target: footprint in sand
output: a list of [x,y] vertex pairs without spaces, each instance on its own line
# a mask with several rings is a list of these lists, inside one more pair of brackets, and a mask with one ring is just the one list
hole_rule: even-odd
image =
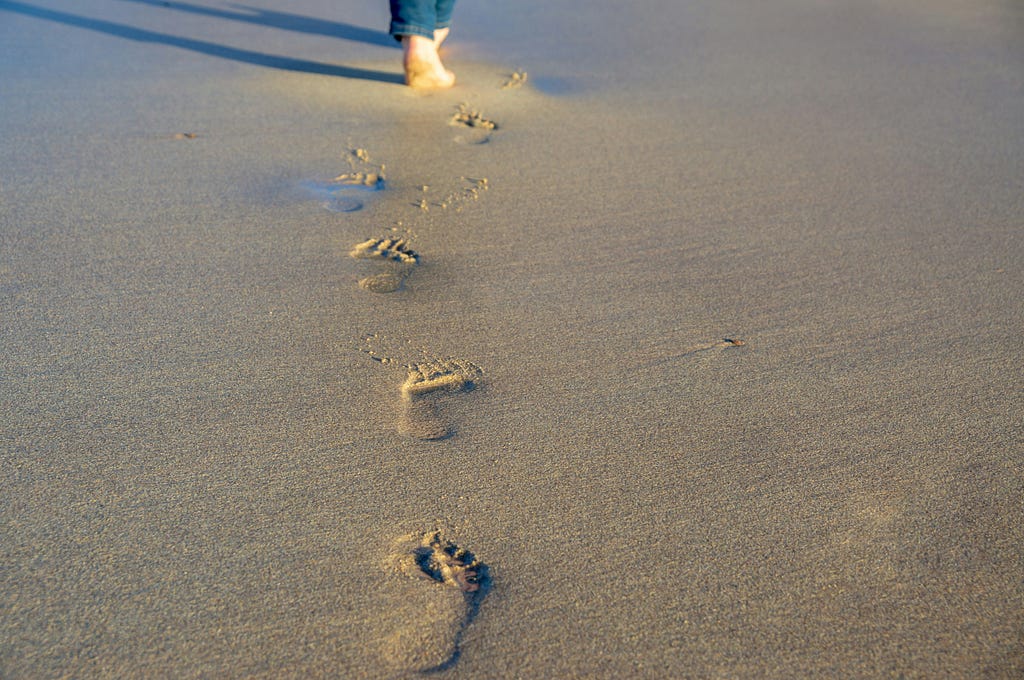
[[388,293],[399,290],[405,280],[419,261],[419,255],[409,248],[406,240],[390,238],[378,239],[371,238],[355,246],[348,255],[357,259],[367,259],[379,261],[383,266],[383,270],[359,281],[360,287],[371,292]]
[[383,176],[377,173],[354,172],[343,174],[328,180],[312,180],[301,183],[303,187],[321,201],[322,207],[331,212],[345,213],[358,211],[364,207],[364,195],[368,192],[383,191],[385,184]]
[[447,394],[469,391],[476,387],[483,375],[482,369],[471,362],[457,359],[438,359],[409,366],[407,377],[401,388],[403,410],[399,420],[399,431],[422,440],[437,440],[447,438],[453,434],[453,429],[443,417],[439,402]]
[[423,534],[410,534],[397,540],[385,563],[387,569],[415,579],[404,584],[405,620],[392,634],[382,640],[382,656],[387,664],[396,670],[426,673],[442,671],[454,666],[459,659],[463,634],[476,616],[491,584],[489,569],[469,551],[456,545],[440,529]]
[[470,108],[464,103],[459,105],[456,112],[450,119],[449,124],[467,130],[464,134],[456,136],[455,141],[459,143],[470,144],[483,144],[489,142],[492,132],[498,129],[498,125],[493,121],[486,118],[477,111]]
[[[420,209],[425,212],[435,208],[446,210],[452,209],[456,212],[461,212],[464,206],[470,201],[479,200],[480,196],[489,189],[489,180],[485,178],[479,178],[461,177],[462,187],[447,193],[444,197],[431,202],[424,198],[417,204]],[[423,186],[424,196],[431,188],[427,186]]]
[[522,70],[516,70],[508,76],[504,83],[502,84],[501,89],[517,89],[523,86],[528,81],[528,75],[526,71]]
[[385,188],[385,165],[371,163],[369,155],[365,149],[358,148],[348,151],[344,156],[350,171],[327,180],[312,180],[301,183],[303,187],[320,199],[323,207],[330,212],[352,212],[362,209],[364,205],[364,197],[366,193],[380,191]]

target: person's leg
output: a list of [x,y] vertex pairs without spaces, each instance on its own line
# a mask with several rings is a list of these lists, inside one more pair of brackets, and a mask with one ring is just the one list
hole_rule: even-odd
[[434,39],[437,46],[439,48],[448,35],[452,22],[452,17],[455,0],[436,0],[435,7],[435,22]]
[[424,37],[433,38],[433,33],[436,27],[437,20],[435,0],[390,0],[391,20],[389,33],[397,39],[409,35],[418,35]]
[[[438,27],[437,0],[390,0],[392,19],[390,27],[391,35],[400,40],[403,47],[403,63],[407,85],[418,88],[442,88],[451,87],[454,83],[454,75],[443,66],[438,55],[434,34]],[[449,7],[444,21],[450,22],[451,13]]]

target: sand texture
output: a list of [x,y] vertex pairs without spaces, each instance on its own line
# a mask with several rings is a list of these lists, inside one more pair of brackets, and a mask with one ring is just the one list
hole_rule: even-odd
[[451,90],[408,89],[384,3],[101,0],[0,0],[0,678],[88,678],[1015,678],[1024,670],[1024,5],[1006,0],[779,1],[657,0],[640,3],[460,3],[442,58],[458,77]]

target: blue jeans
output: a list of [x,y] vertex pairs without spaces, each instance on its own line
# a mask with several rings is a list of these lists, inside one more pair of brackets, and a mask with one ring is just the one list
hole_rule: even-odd
[[434,30],[450,27],[455,0],[390,0],[391,15],[390,34],[397,39],[404,35],[415,35],[433,39]]

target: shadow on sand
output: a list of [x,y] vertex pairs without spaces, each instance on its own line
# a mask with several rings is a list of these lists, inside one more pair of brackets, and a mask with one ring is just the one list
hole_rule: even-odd
[[[0,10],[24,15],[140,42],[165,45],[216,57],[268,68],[346,78],[367,80],[404,85],[404,77],[399,74],[350,67],[263,53],[141,29],[121,24],[38,7],[24,3],[0,0]],[[354,36],[372,32],[341,24],[333,24],[295,16],[293,26],[325,24],[324,31],[335,31],[327,34],[350,39],[362,39]],[[288,27],[288,22],[279,18],[292,16],[269,13]]]
[[121,1],[152,6],[158,8],[235,21],[313,35],[318,35],[381,46],[398,48],[398,42],[384,32],[377,31],[340,22],[327,21],[295,14],[265,10],[238,4],[231,5],[234,11],[213,8],[182,2],[159,0],[123,0]]

